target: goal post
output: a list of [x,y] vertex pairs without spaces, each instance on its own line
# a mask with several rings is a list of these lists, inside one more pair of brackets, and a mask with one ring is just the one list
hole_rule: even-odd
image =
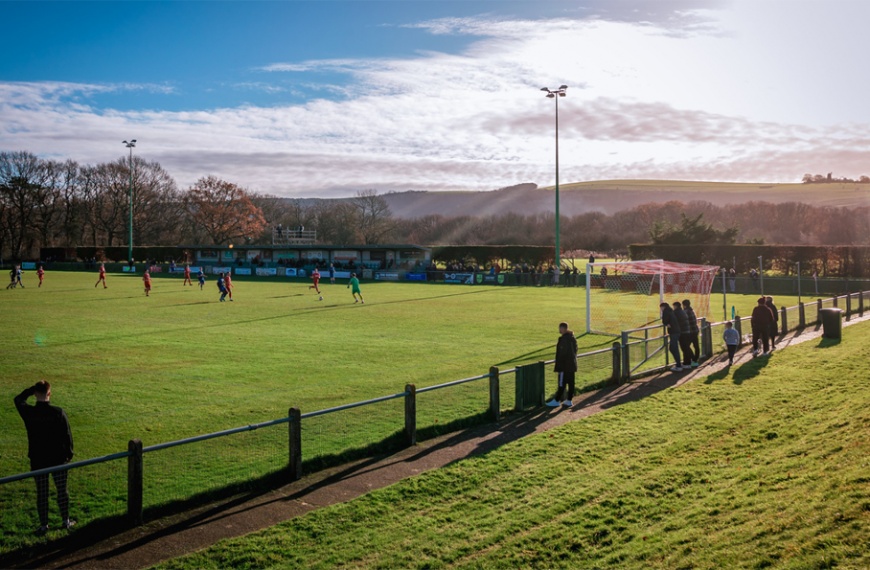
[[673,262],[658,259],[621,262],[603,262],[588,264],[586,270],[586,332],[617,335],[623,331],[657,324],[660,317],[659,307],[662,302],[669,302],[689,300],[698,318],[707,317],[709,310],[711,288],[720,267]]

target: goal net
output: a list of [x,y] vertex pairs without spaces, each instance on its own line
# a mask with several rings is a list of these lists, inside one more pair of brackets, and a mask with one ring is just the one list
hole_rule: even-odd
[[717,266],[698,265],[660,260],[645,260],[624,262],[602,262],[587,265],[586,286],[586,333],[619,334],[623,331],[658,324],[660,317],[659,305],[663,302],[671,303],[689,299],[698,319],[708,316],[710,295],[713,282],[719,269]]

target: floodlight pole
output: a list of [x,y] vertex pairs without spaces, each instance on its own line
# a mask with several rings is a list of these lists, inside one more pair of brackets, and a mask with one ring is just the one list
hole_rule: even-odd
[[559,182],[559,106],[558,102],[560,97],[565,97],[567,86],[562,84],[558,89],[552,91],[549,87],[544,87],[540,90],[546,92],[546,97],[555,99],[555,265],[556,269],[555,278],[555,282],[558,283],[558,275],[560,272],[561,259],[560,261],[560,205]]
[[129,150],[129,210],[128,255],[128,264],[133,262],[133,258],[132,250],[133,248],[133,164],[132,151],[135,146],[136,138],[129,141],[124,140],[123,143]]
[[799,306],[801,303],[801,276],[800,269],[801,263],[799,260],[797,263],[796,261],[797,272],[798,294],[798,298]]
[[723,321],[728,321],[727,304],[727,290],[726,283],[727,271],[725,267],[722,267],[722,276],[723,298]]

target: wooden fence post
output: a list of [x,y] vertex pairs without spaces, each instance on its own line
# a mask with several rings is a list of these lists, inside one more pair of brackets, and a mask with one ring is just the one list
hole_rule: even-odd
[[846,300],[846,321],[847,321],[851,320],[852,310],[851,297],[851,293],[847,293]]
[[739,315],[735,315],[734,322],[734,327],[737,331],[739,335],[740,340],[738,346],[742,346],[744,344],[743,340],[742,321]]
[[416,445],[416,389],[414,384],[407,384],[405,387],[406,396],[405,397],[405,429],[406,445],[411,446]]
[[817,299],[817,313],[816,317],[815,324],[821,324],[822,299]]
[[787,314],[787,310],[785,306],[782,306],[780,309],[781,335],[786,335],[789,329],[788,327]]
[[500,377],[499,368],[495,366],[490,367],[489,390],[490,414],[494,422],[500,420]]
[[802,301],[798,305],[799,316],[799,320],[798,329],[802,329],[806,327],[806,318],[805,305]]
[[628,332],[624,331],[621,334],[621,353],[622,361],[621,368],[622,378],[626,381],[630,380],[631,369],[630,354],[628,345],[629,341]]
[[711,358],[713,354],[712,331],[711,324],[707,322],[706,318],[701,318],[701,353],[700,357],[707,359]]
[[864,307],[863,290],[861,290],[858,294],[859,307],[858,311],[859,315],[859,317],[863,317]]
[[622,377],[621,370],[621,364],[622,360],[621,353],[621,346],[620,342],[616,341],[612,343],[612,375],[611,380],[620,383]]
[[301,478],[302,470],[301,429],[301,413],[300,408],[289,408],[288,415],[289,419],[288,424],[288,463],[289,477],[291,481],[295,481]]
[[143,446],[141,440],[133,439],[128,442],[128,452],[131,454],[128,456],[127,509],[128,519],[131,525],[136,526],[141,525],[143,521]]

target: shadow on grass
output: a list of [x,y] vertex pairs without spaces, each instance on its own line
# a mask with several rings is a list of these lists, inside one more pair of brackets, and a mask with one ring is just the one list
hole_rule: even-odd
[[[224,325],[230,327],[237,325],[247,324],[292,318],[303,312],[317,311],[321,312],[345,310],[356,310],[359,306],[349,303],[325,305],[321,304],[315,306],[299,308],[292,312],[230,322]],[[499,290],[494,288],[430,296],[426,297],[405,299],[391,301],[370,303],[363,306],[401,304],[427,301],[442,298],[470,295],[490,294]],[[102,342],[109,339],[148,337],[152,336],[153,332],[138,332],[124,335],[114,335],[56,343],[57,346],[68,346],[98,342]],[[213,324],[198,324],[174,328],[167,331],[172,333],[190,331],[212,328]],[[145,297],[143,295],[137,295],[125,298]],[[198,303],[182,303],[181,305],[202,304]]]
[[[206,520],[211,522],[224,513],[236,513],[245,511],[237,508],[292,482],[287,469],[282,468],[253,479],[196,494],[188,498],[148,507],[142,512],[145,523],[162,519],[175,519],[176,522],[98,556],[78,561],[77,565],[113,557],[199,524]],[[100,519],[78,526],[75,531],[56,539],[43,539],[39,543],[26,546],[0,556],[0,568],[15,567],[41,567],[49,565],[95,543],[117,536],[133,528],[126,517],[120,515]],[[369,445],[348,449],[338,453],[322,455],[303,461],[302,472],[309,475],[342,466],[347,467],[289,496],[276,499],[284,501],[303,497],[318,489],[329,486],[349,477],[366,472],[372,466],[407,446],[403,429]],[[467,437],[463,430],[490,422],[491,418],[486,411],[445,423],[426,426],[417,430],[418,441],[424,441],[449,433],[457,433]],[[439,444],[436,449],[444,448],[445,444]]]
[[769,353],[751,359],[739,367],[734,371],[732,380],[734,384],[739,385],[758,376],[770,361],[771,353]]
[[822,337],[816,347],[817,348],[826,348],[838,345],[842,342],[840,338],[834,338]]
[[[407,447],[402,429],[372,444],[306,460],[302,465],[306,476],[290,493],[267,497],[270,493],[291,483],[287,469],[280,469],[245,482],[198,494],[188,499],[151,507],[145,510],[146,525],[132,530],[125,518],[120,516],[89,523],[60,539],[17,550],[0,558],[0,567],[37,567],[66,564],[65,560],[79,552],[82,557],[75,559],[74,566],[104,565],[115,557],[152,545],[164,538],[201,525],[210,525],[273,504],[292,501],[303,502],[315,492],[360,476],[389,470],[393,466],[421,461],[422,469],[426,469],[427,457],[442,450],[449,453],[447,465],[467,458],[484,454],[538,431],[541,426],[561,414],[598,406],[603,409],[644,398],[676,384],[681,375],[667,375],[645,383],[619,385],[605,381],[584,385],[583,392],[605,386],[572,410],[538,407],[526,412],[504,411],[500,422],[493,422],[488,412],[484,411],[446,423],[420,427],[417,433],[419,442],[449,433],[443,440],[428,446]],[[87,549],[106,539],[113,540],[109,550],[91,554]],[[439,466],[438,459],[433,459],[435,466]]]
[[496,364],[495,366],[504,366],[532,362],[536,362],[540,360],[545,360],[548,355],[554,350],[554,346],[548,346],[520,355],[516,356],[510,359]]

